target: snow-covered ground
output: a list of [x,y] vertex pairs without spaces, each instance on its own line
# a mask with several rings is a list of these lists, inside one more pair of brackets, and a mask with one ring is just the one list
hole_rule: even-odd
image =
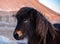
[[4,36],[0,36],[0,44],[27,44],[26,40],[28,39],[18,41],[14,41],[9,39],[9,36],[8,38]]

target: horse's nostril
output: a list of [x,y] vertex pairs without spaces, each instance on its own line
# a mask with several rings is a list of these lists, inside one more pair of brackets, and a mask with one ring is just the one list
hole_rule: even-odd
[[18,40],[19,37],[17,33],[15,33],[14,36],[14,38]]

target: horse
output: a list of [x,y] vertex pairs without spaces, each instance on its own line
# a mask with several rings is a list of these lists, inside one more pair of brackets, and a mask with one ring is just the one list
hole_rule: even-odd
[[15,29],[13,33],[13,37],[17,40],[21,40],[25,38],[26,36],[28,39],[28,44],[60,44],[59,36],[60,38],[58,31],[56,31],[57,29],[44,17],[42,13],[35,9],[31,7],[22,7],[16,14],[15,16],[17,20],[17,24]]
[[[60,29],[60,23],[56,23],[54,24],[53,24],[55,28]],[[59,31],[60,31],[60,30],[59,29]]]

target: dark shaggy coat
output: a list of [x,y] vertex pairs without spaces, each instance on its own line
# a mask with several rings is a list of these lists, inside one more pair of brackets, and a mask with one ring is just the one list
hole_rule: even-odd
[[[15,39],[19,40],[23,37],[23,39],[26,35],[28,38],[28,44],[60,44],[59,35],[58,33],[52,24],[39,12],[37,10],[30,7],[24,7],[20,9],[17,13],[15,17],[17,18],[17,25],[15,29],[14,34]],[[18,37],[19,36],[15,33],[18,31],[21,31],[23,34],[23,36]],[[26,20],[28,21],[25,21]],[[24,22],[25,22],[25,23],[24,24]],[[27,22],[27,23],[26,24],[26,22]]]

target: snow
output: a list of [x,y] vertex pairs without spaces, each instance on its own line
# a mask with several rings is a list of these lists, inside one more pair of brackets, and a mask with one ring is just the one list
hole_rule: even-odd
[[0,44],[11,44],[10,40],[6,37],[2,36],[0,36]]

